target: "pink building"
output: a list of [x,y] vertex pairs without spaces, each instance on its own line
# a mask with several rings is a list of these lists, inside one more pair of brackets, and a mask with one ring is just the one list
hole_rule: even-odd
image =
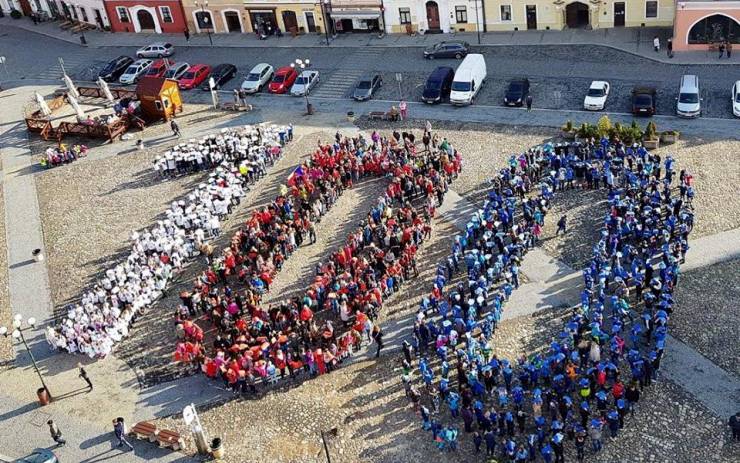
[[740,45],[740,1],[680,0],[676,4],[676,10],[674,22],[673,47],[674,51],[699,50],[706,50],[709,45],[725,41]]

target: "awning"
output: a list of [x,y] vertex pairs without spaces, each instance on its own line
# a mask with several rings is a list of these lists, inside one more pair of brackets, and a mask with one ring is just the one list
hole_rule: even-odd
[[381,12],[378,10],[343,10],[341,11],[332,11],[329,13],[331,18],[335,20],[344,19],[371,20],[380,18]]

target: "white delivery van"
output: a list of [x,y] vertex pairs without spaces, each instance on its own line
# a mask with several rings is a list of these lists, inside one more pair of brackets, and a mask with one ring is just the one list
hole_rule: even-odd
[[473,100],[483,84],[487,76],[486,65],[483,55],[479,54],[468,54],[456,70],[453,81],[451,86],[450,101],[453,105],[467,105],[472,104]]

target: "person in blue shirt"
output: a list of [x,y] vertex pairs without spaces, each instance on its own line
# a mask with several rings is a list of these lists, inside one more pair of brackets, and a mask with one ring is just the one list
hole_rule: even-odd
[[543,459],[545,463],[552,463],[553,451],[552,447],[549,443],[545,443],[540,452],[541,452]]
[[486,445],[486,456],[491,457],[495,456],[496,444],[496,434],[491,428],[485,432],[483,437],[485,441]]

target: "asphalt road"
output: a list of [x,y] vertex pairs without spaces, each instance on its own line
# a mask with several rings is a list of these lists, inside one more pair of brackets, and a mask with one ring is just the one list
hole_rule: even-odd
[[[474,51],[483,53],[487,63],[488,79],[476,100],[479,105],[501,105],[508,79],[525,76],[529,78],[535,107],[558,110],[578,110],[582,108],[583,98],[592,80],[608,80],[613,87],[605,110],[615,113],[628,113],[630,109],[630,91],[634,85],[649,85],[658,88],[658,114],[674,115],[680,77],[685,74],[695,74],[699,76],[703,100],[703,116],[714,118],[732,118],[730,92],[733,83],[740,78],[740,67],[709,65],[676,65],[660,63],[608,48],[596,46],[512,46],[508,47],[487,47]],[[375,97],[384,100],[398,100],[400,95],[411,101],[419,101],[424,82],[433,69],[441,65],[456,67],[459,62],[453,59],[424,60],[419,47],[387,49],[361,48],[312,48],[296,50],[285,48],[270,49],[189,47],[177,50],[173,60],[214,65],[225,61],[237,65],[240,75],[223,87],[227,92],[238,87],[245,74],[257,63],[267,62],[276,67],[286,65],[298,58],[310,58],[313,69],[320,71],[321,81],[311,94],[325,98],[347,98],[358,76],[366,72],[380,72],[386,82]],[[79,80],[93,80],[97,71],[110,59],[121,54],[133,56],[135,49],[130,47],[83,48],[17,29],[10,29],[0,34],[0,52],[7,57],[10,77],[0,72],[0,79],[12,79],[15,84],[34,79],[58,79],[61,73],[57,59],[62,56],[68,74]],[[185,101],[209,101],[206,93],[197,89],[186,92]],[[395,74],[402,73],[400,89]]]

